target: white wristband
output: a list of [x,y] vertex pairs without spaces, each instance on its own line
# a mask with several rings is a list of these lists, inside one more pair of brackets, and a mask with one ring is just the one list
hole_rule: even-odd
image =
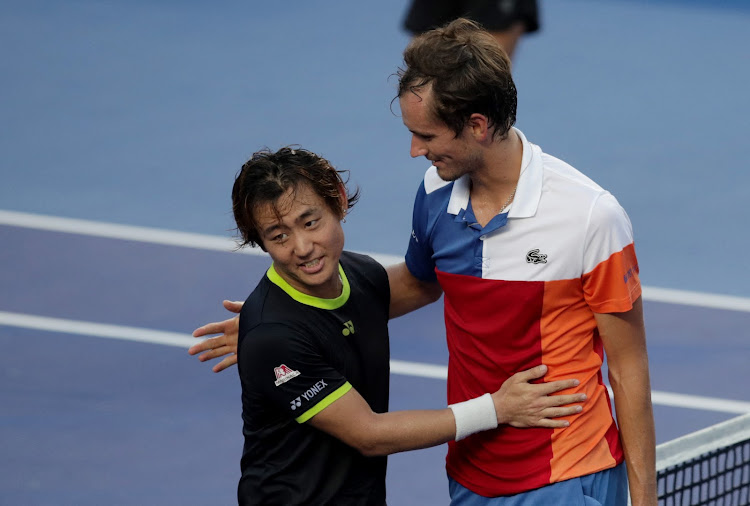
[[498,425],[496,412],[493,400],[490,394],[487,393],[479,397],[466,401],[447,406],[453,411],[456,425],[456,433],[455,440],[458,441],[472,434],[486,430],[496,428]]

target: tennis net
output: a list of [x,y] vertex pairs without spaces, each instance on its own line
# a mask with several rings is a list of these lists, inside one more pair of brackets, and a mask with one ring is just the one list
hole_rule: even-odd
[[749,413],[657,446],[656,450],[657,466],[657,484],[660,506],[687,506],[702,505],[721,506],[750,505],[750,413]]

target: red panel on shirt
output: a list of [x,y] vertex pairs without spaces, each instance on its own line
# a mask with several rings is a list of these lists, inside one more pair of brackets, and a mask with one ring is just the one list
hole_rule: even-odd
[[577,377],[582,382],[579,386],[563,393],[583,392],[589,395],[581,414],[570,417],[571,427],[556,430],[536,428],[519,429],[504,425],[495,430],[473,435],[459,442],[450,442],[446,469],[453,479],[478,494],[490,497],[513,494],[541,487],[552,482],[592,473],[611,467],[622,461],[622,452],[607,392],[600,375],[603,351],[591,310],[582,299],[582,279],[538,282],[492,280],[437,271],[438,280],[444,290],[446,332],[449,350],[448,403],[461,402],[496,390],[512,375],[543,363],[548,366],[547,381]]
[[[544,288],[544,282],[508,282],[446,273],[437,271],[438,279],[445,293],[445,318],[449,353],[448,402],[453,403],[464,401],[498,389],[511,375],[542,363],[540,325]],[[496,496],[501,489],[503,494],[540,487],[549,483],[552,448],[550,442],[552,429],[519,429],[504,425],[497,430],[473,435],[459,442],[450,442],[447,460],[447,469],[452,478],[480,495]]]

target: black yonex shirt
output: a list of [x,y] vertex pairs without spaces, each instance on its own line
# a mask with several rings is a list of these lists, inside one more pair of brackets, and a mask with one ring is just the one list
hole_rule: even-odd
[[387,326],[390,296],[387,274],[382,266],[367,256],[342,252],[339,269],[343,285],[342,295],[335,299],[319,299],[297,291],[280,278],[272,266],[247,300],[240,315],[238,366],[242,389],[244,449],[241,464],[242,476],[237,490],[240,505],[385,505],[386,457],[365,457],[339,440],[304,423],[354,387],[361,394],[374,412],[387,412],[389,385],[389,346]]

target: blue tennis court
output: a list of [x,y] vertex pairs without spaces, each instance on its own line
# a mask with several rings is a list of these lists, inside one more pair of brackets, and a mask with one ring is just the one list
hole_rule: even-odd
[[[362,199],[346,222],[347,247],[393,262],[406,250],[413,196],[427,163],[408,158],[408,137],[395,109],[390,108],[401,51],[409,39],[399,26],[407,2],[391,0],[365,5],[357,3],[126,2],[11,0],[0,4],[0,47],[3,54],[0,153],[0,357],[0,505],[233,504],[242,443],[237,369],[218,374],[185,353],[196,325],[225,318],[221,299],[243,300],[270,263],[265,256],[232,251],[229,193],[235,172],[254,150],[294,143],[322,153],[362,188]],[[514,64],[519,96],[519,126],[531,141],[580,169],[616,195],[633,220],[643,284],[658,443],[750,411],[750,274],[742,255],[750,249],[747,163],[742,153],[750,115],[750,8],[743,2],[602,0],[542,1],[542,32],[523,40]],[[392,322],[391,409],[444,407],[446,353],[441,305],[437,304]],[[388,477],[388,504],[448,504],[443,447],[391,456]]]

